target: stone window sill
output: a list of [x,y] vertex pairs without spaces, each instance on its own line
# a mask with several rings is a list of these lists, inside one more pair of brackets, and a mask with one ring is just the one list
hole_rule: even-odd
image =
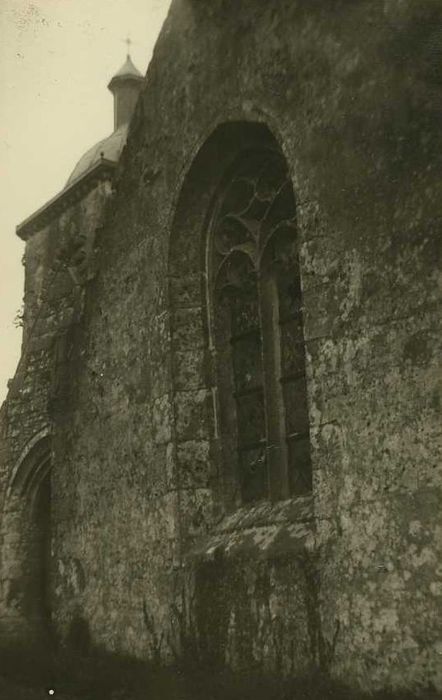
[[274,503],[266,502],[240,508],[221,519],[213,528],[210,534],[205,536],[189,553],[190,557],[206,560],[224,557],[276,558],[280,556],[301,555],[315,548],[315,534],[312,496],[294,498]]

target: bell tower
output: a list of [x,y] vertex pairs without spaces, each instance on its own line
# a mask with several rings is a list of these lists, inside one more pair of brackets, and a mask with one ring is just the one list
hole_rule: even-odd
[[114,129],[115,131],[125,124],[129,122],[133,113],[137,100],[144,83],[144,79],[141,73],[133,63],[129,53],[127,53],[126,61],[120,69],[112,78],[108,86],[114,97]]

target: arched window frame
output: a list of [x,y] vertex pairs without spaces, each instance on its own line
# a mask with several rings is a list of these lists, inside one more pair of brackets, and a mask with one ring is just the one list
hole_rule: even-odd
[[[232,168],[225,184],[218,193],[209,224],[206,269],[208,284],[208,318],[209,334],[216,365],[218,408],[217,412],[226,490],[235,503],[250,503],[264,499],[279,500],[293,496],[310,494],[312,486],[305,364],[305,343],[303,333],[302,304],[296,230],[296,210],[292,184],[282,154],[272,149],[260,149],[241,154]],[[246,256],[254,270],[256,284],[265,432],[256,446],[257,450],[264,448],[264,459],[257,453],[255,462],[264,461],[265,479],[261,473],[258,486],[249,489],[240,463],[243,439],[239,425],[244,424],[238,399],[238,379],[235,375],[235,337],[232,332],[228,309],[219,302],[223,276],[231,260]],[[288,242],[280,260],[274,253],[282,233],[290,233]],[[280,179],[276,177],[272,191],[272,177],[266,182],[264,173],[270,162]],[[240,224],[224,230],[221,224],[228,219]],[[233,190],[236,183],[242,191],[243,205]],[[298,361],[300,366],[289,372],[286,365]],[[287,290],[290,286],[292,301],[287,303]],[[284,307],[290,308],[290,303],[294,307],[284,317]],[[296,399],[291,395],[296,384]],[[224,288],[228,288],[228,280],[224,279]],[[233,206],[233,214],[226,211]],[[294,339],[292,350],[289,340]],[[249,418],[253,420],[253,407]]]

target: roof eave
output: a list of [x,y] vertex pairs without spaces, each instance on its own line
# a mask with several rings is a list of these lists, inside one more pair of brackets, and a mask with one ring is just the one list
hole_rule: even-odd
[[107,88],[111,91],[120,83],[126,83],[131,81],[138,84],[142,84],[145,82],[145,78],[143,76],[139,76],[131,74],[126,74],[122,75],[118,75],[113,77],[108,84]]
[[16,233],[22,240],[27,241],[32,234],[46,225],[73,204],[79,201],[85,194],[91,190],[98,181],[102,181],[108,179],[112,179],[117,163],[113,161],[102,158],[101,160],[68,186],[52,198],[43,206],[22,222],[16,228]]

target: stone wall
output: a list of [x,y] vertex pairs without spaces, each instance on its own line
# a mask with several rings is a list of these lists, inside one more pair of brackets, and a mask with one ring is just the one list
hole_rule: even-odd
[[[337,3],[175,0],[157,45],[117,175],[116,193],[99,238],[100,273],[89,283],[85,308],[71,355],[64,410],[56,413],[53,445],[54,622],[61,635],[138,656],[183,657],[252,670],[258,667],[294,675],[314,665],[364,688],[442,683],[438,627],[441,599],[437,549],[440,545],[440,325],[441,109],[442,80],[439,45],[442,11],[432,0]],[[232,510],[222,497],[223,468],[217,436],[211,351],[207,344],[204,287],[204,233],[212,198],[230,162],[245,144],[272,138],[288,163],[295,193],[304,309],[313,476],[313,497]]]
[[[436,555],[440,522],[436,507],[441,482],[437,455],[440,415],[438,367],[440,175],[435,156],[440,150],[441,74],[434,47],[442,15],[434,3],[286,3],[209,3],[175,1],[149,67],[147,89],[135,115],[128,146],[119,170],[118,193],[101,239],[101,273],[91,287],[75,374],[71,417],[60,434],[55,480],[56,548],[59,559],[58,622],[66,631],[75,615],[86,619],[93,641],[141,656],[158,653],[168,658],[192,648],[206,659],[239,667],[258,665],[291,673],[319,663],[353,683],[369,686],[440,682],[440,646],[436,626],[441,597]],[[265,124],[283,151],[291,170],[297,205],[308,361],[308,383],[314,478],[313,505],[303,517],[299,503],[228,514],[218,492],[219,470],[201,297],[202,269],[190,251],[198,247],[213,192],[224,171],[226,153],[242,144],[218,125],[240,121],[241,138],[256,138],[256,124]],[[175,259],[170,257],[175,221],[181,227],[184,244]],[[185,355],[176,355],[173,344],[180,333]],[[73,560],[81,563],[82,576],[74,575]]]
[[85,281],[93,272],[93,249],[95,233],[101,222],[104,204],[110,194],[110,182],[102,182],[83,195],[79,202],[68,204],[47,223],[36,230],[27,240],[24,259],[25,283],[22,354],[14,377],[10,382],[8,394],[0,413],[1,449],[0,453],[1,561],[0,638],[30,642],[39,633],[44,612],[41,590],[41,561],[38,553],[50,524],[43,526],[39,510],[39,490],[46,476],[51,457],[51,435],[54,416],[65,411],[66,366],[82,311]]

